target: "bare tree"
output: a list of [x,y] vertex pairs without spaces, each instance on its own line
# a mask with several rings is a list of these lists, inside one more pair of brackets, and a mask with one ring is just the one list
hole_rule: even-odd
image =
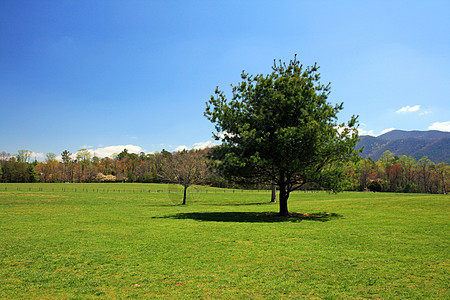
[[29,150],[21,149],[23,150],[18,150],[17,159],[17,161],[22,162],[28,162],[31,156],[32,152]]
[[11,157],[10,153],[4,152],[6,151],[2,151],[0,154],[0,161],[5,161],[11,158]]
[[184,188],[182,205],[186,204],[187,192],[188,187],[194,184],[200,184],[206,177],[208,169],[206,157],[205,158],[206,151],[195,150],[187,151],[185,150],[180,152],[176,152],[171,155],[164,155],[160,167],[159,176],[164,180],[172,183],[181,184]]

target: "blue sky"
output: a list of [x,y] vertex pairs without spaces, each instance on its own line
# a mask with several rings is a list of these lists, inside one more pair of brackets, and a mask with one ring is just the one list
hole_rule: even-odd
[[217,86],[230,95],[230,85],[239,82],[242,69],[252,74],[269,72],[275,58],[287,61],[297,54],[304,65],[319,64],[323,82],[331,82],[330,103],[345,102],[339,119],[346,122],[352,114],[359,115],[361,133],[376,135],[392,128],[406,130],[450,129],[450,1],[129,1],[16,1],[0,1],[0,150],[14,154],[20,149],[29,149],[38,158],[49,152],[59,154],[66,149],[74,153],[81,148],[88,148],[102,156],[121,151],[125,145],[129,150],[149,152],[207,145],[212,139],[213,126],[203,115],[205,104]]

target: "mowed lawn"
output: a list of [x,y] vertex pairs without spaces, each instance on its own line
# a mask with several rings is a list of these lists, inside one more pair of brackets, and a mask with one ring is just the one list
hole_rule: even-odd
[[134,298],[189,299],[271,299],[318,298],[323,299],[382,298],[449,299],[449,197],[444,195],[372,193],[349,192],[338,194],[300,192],[292,194],[289,200],[290,211],[306,215],[298,218],[282,218],[272,215],[278,211],[278,204],[269,203],[270,192],[192,188],[186,206],[181,206],[181,192],[167,185],[143,184],[0,184],[0,299],[85,299],[96,298],[111,299]]

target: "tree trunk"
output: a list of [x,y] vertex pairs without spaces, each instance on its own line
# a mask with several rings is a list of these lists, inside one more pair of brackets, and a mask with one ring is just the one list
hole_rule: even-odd
[[187,188],[189,187],[185,186],[184,187],[184,191],[183,200],[182,204],[185,205],[186,204],[187,192]]
[[279,202],[280,208],[279,215],[282,216],[289,216],[287,201],[289,197],[289,193],[286,189],[286,185],[282,184],[280,184],[279,189],[280,189]]
[[276,203],[277,202],[276,197],[276,185],[274,184],[272,184],[272,188],[271,201],[272,203]]
[[447,194],[445,182],[445,176],[443,172],[441,175],[442,189],[442,191],[444,195]]

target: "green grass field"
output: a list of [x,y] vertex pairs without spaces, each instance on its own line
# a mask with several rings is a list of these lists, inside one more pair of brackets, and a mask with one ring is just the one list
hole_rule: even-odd
[[444,195],[373,193],[293,193],[289,200],[290,211],[310,215],[296,218],[282,218],[272,215],[279,210],[277,204],[270,204],[270,192],[192,188],[186,206],[181,205],[181,192],[167,185],[145,184],[0,184],[0,299],[85,299],[96,298],[111,299],[134,298],[189,299],[287,299],[298,298],[343,299],[382,298],[449,299],[449,197]]

